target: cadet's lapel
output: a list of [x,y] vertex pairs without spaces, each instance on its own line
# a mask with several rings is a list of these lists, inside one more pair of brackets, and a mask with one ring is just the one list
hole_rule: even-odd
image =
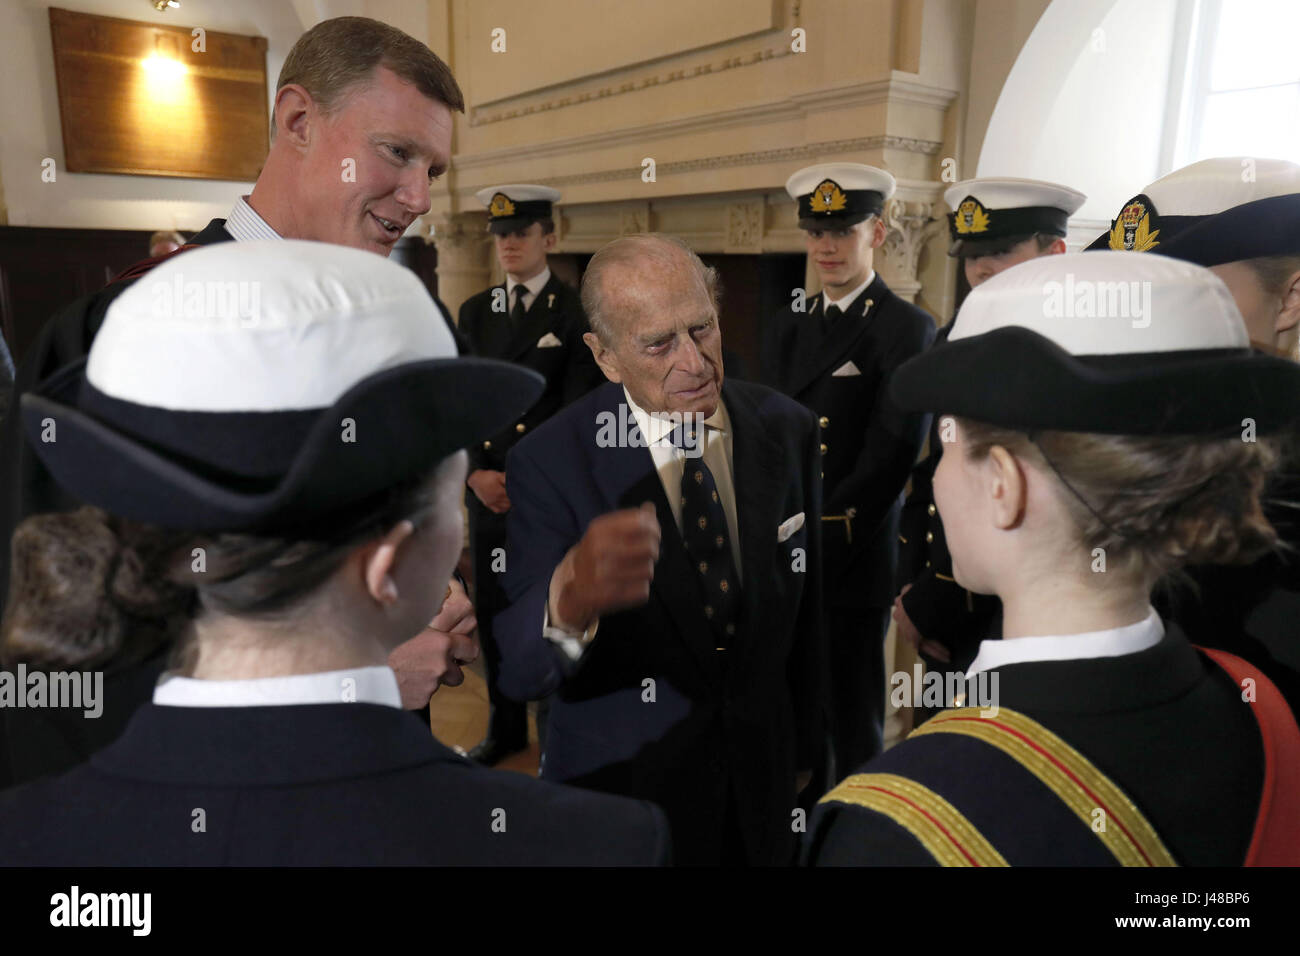
[[782,499],[781,492],[780,445],[764,432],[761,416],[756,409],[724,384],[724,396],[732,430],[732,459],[741,562],[742,598],[741,638],[735,652],[749,655],[757,644],[756,636],[762,633],[764,600],[776,596],[771,587],[783,577],[773,564],[778,551],[776,544]]
[[516,334],[510,342],[505,357],[510,360],[517,360],[526,352],[536,345],[539,339],[551,329],[553,317],[559,306],[558,278],[552,273],[546,284],[538,294],[524,317]]
[[[793,370],[788,391],[792,395],[796,395],[821,376],[842,364],[866,332],[887,291],[878,273],[874,279],[849,307],[844,315],[837,321],[812,360],[800,368]],[[820,320],[820,309],[825,307],[824,293],[818,295],[818,313],[809,313],[810,318],[815,315]]]
[[[702,598],[698,575],[690,562],[648,447],[632,447],[621,441],[617,447],[595,448],[594,455],[596,483],[610,509],[638,507],[646,501],[654,502],[662,536],[660,552],[651,587],[651,601],[659,601],[676,625],[675,630],[695,655],[707,673],[716,675],[721,672],[712,634],[702,611]],[[622,416],[626,415],[629,429],[636,426],[621,385],[607,382],[601,408],[615,417],[620,436],[624,434]]]

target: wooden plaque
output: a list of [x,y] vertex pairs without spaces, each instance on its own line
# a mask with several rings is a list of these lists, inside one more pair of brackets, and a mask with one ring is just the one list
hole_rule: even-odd
[[70,171],[247,181],[256,180],[269,148],[265,38],[204,31],[201,44],[189,27],[160,25],[49,8],[66,169]]

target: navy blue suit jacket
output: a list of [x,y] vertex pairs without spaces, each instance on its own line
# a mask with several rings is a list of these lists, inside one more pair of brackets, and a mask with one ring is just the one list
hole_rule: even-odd
[[660,865],[668,860],[668,828],[656,807],[536,781],[520,774],[484,769],[451,752],[400,709],[367,703],[208,708],[147,705],[139,707],[122,737],[63,776],[36,781],[0,794],[0,866],[72,866],[587,865]]
[[[731,647],[719,653],[703,610],[702,584],[682,542],[648,448],[598,446],[602,415],[633,421],[621,386],[610,382],[570,405],[514,447],[506,468],[509,510],[506,587],[511,604],[494,622],[502,653],[501,689],[516,699],[538,699],[553,693],[543,777],[654,801],[665,809],[674,834],[675,862],[710,863],[721,859],[724,821],[739,827],[750,863],[786,864],[795,846],[791,825],[796,771],[814,767],[822,737],[823,638],[821,617],[820,460],[816,422],[805,408],[766,387],[728,380],[721,391],[733,428],[733,463],[742,576],[742,609]],[[552,571],[595,517],[652,500],[664,535],[647,605],[603,616],[597,634],[576,666],[541,635]],[[780,542],[779,526],[802,512],[803,526]]]

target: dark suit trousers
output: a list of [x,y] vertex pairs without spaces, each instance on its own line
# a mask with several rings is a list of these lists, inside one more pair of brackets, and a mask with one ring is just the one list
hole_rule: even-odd
[[493,618],[509,604],[502,586],[503,574],[493,570],[493,550],[506,547],[506,517],[488,512],[469,489],[467,494],[474,573],[474,605],[486,670],[490,707],[489,736],[508,746],[526,746],[528,738],[527,725],[527,705],[505,696],[499,689],[499,675],[501,668],[501,651],[493,633]]
[[856,608],[828,606],[826,612],[830,689],[830,720],[835,784],[882,751],[886,689],[884,643],[890,612],[887,608]]

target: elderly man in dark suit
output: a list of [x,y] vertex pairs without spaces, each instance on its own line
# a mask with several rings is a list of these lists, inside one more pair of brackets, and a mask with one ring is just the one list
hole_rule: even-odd
[[804,408],[767,388],[723,379],[715,274],[680,240],[654,235],[618,239],[595,254],[583,279],[583,304],[594,331],[585,338],[609,382],[568,407],[514,447],[506,469],[510,508],[506,589],[512,605],[495,620],[502,651],[502,689],[521,700],[554,694],[543,777],[655,801],[669,815],[677,863],[788,863],[801,817],[796,800],[820,754],[824,676],[820,606],[820,460],[816,422]]

